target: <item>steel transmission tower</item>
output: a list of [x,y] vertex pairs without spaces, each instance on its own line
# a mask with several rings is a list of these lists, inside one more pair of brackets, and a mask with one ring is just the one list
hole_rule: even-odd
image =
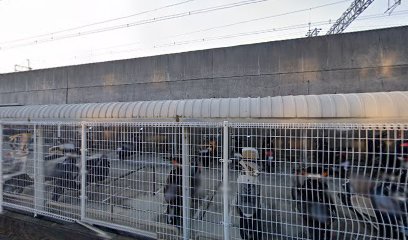
[[[365,9],[367,9],[370,4],[374,2],[374,0],[355,0],[351,5],[334,24],[326,34],[326,35],[342,33]],[[401,0],[388,0],[388,9],[384,12],[390,14],[391,14],[394,9],[399,5],[401,4]]]
[[326,34],[326,35],[342,33],[366,8],[372,3],[375,1],[373,0],[355,0],[351,5],[333,25]]
[[388,12],[389,16],[397,6],[401,4],[401,0],[388,0],[388,9],[384,12],[386,13]]

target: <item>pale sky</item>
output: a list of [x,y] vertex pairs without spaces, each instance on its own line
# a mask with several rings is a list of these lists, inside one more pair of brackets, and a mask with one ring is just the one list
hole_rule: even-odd
[[[319,35],[324,35],[333,23],[350,5],[352,1],[336,0],[176,0],[0,0],[0,73],[14,71],[14,64],[26,65],[29,58],[32,69],[37,69],[130,58],[245,44],[252,43],[304,37],[308,29],[308,24],[322,29]],[[408,0],[403,0],[390,16],[385,12],[388,6],[388,0],[377,0],[349,26],[346,32],[406,25],[408,24]],[[122,18],[114,21],[106,21],[114,18]],[[240,6],[231,7],[238,2]],[[289,13],[280,17],[275,15]],[[61,30],[76,28],[65,32]],[[106,22],[100,24],[93,24],[102,21]],[[85,27],[80,26],[93,25]]]

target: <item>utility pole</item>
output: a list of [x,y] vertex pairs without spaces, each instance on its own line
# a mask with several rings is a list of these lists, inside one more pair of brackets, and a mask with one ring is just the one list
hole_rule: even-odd
[[323,29],[319,28],[317,28],[311,29],[310,26],[310,22],[309,24],[309,29],[307,33],[306,32],[306,37],[313,37],[318,36],[319,32]]
[[317,28],[311,29],[311,10],[310,8],[309,15],[308,30],[308,31],[305,36],[308,37],[313,37],[317,36],[322,29],[321,28]]
[[313,37],[318,36],[319,32],[323,29],[319,28],[315,28],[312,30],[309,29],[309,30],[306,35],[306,37]]
[[[17,72],[17,71],[32,70],[32,67],[30,65],[30,61],[29,59],[25,59],[27,60],[27,66],[16,64],[14,66],[14,71]],[[22,69],[24,70],[19,70],[19,68]]]

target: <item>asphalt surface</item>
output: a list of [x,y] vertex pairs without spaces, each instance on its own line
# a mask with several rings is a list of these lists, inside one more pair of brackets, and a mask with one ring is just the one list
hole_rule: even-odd
[[[159,233],[165,239],[171,239],[178,234],[178,229],[166,223],[164,213],[166,209],[163,194],[163,187],[172,165],[156,154],[148,154],[144,155],[135,155],[133,160],[126,161],[111,161],[110,182],[88,187],[87,217],[94,219],[114,223],[146,231]],[[288,162],[280,161],[271,172],[263,173],[259,176],[259,182],[262,186],[261,195],[261,218],[265,224],[266,234],[265,239],[308,239],[302,218],[291,195],[294,168],[295,164]],[[222,169],[221,164],[217,162],[210,166],[202,169],[202,185],[197,197],[192,201],[191,214],[192,218],[191,225],[195,239],[217,239],[222,238],[223,228],[223,194],[221,190],[222,176]],[[340,192],[341,182],[332,180],[328,184],[333,194],[333,198],[339,207],[337,212],[341,213],[332,228],[338,239],[363,239],[368,238],[372,227],[366,221],[358,220],[351,211],[347,209],[339,203],[336,195]],[[22,227],[28,233],[16,233],[18,237],[13,239],[72,239],[79,240],[86,235],[88,240],[95,236],[87,230],[76,231],[80,236],[73,237],[72,233],[79,226],[71,225],[54,225],[48,226],[44,222],[46,230],[40,232],[47,235],[37,237],[39,230]],[[237,211],[237,187],[236,180],[240,171],[231,169],[229,171],[230,191],[229,198],[231,218],[231,237],[239,240],[239,215]],[[18,221],[11,224],[7,223],[2,224],[2,229],[15,229],[13,224],[20,225]],[[77,194],[59,202],[67,202],[80,199]],[[0,240],[3,235],[7,239],[8,233],[0,230]],[[48,210],[58,210],[58,208]],[[66,231],[69,235],[64,235]],[[36,238],[26,238],[27,236]]]
[[[4,239],[11,240],[35,240],[39,239],[44,240],[62,240],[60,239],[69,240],[98,240],[102,238],[93,231],[74,223],[61,222],[57,222],[50,219],[42,218],[35,218],[31,215],[28,215],[12,211],[5,210],[3,214],[0,215],[0,240]],[[115,240],[126,240],[135,239],[135,238],[118,235],[117,233],[111,232],[107,232],[108,236]]]

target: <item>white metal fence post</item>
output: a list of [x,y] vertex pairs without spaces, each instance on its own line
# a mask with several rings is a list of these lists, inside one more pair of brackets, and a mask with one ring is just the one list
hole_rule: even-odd
[[34,208],[35,210],[34,215],[38,215],[36,211],[43,211],[45,206],[45,195],[44,164],[44,151],[43,153],[44,143],[43,131],[42,127],[38,127],[37,125],[34,125],[34,169],[35,173],[34,180]]
[[182,220],[183,226],[183,239],[186,240],[190,238],[190,167],[189,154],[190,156],[189,147],[189,136],[188,132],[184,126],[182,129],[182,189],[183,211],[183,216]]
[[34,168],[34,214],[35,218],[37,215],[37,211],[38,207],[37,208],[38,202],[37,198],[39,189],[38,186],[38,163],[37,158],[38,160],[37,151],[37,127],[38,126],[34,125],[33,134],[33,160],[34,160],[33,164]]
[[80,205],[81,203],[80,209],[80,213],[81,221],[85,220],[86,214],[86,188],[85,183],[86,185],[86,154],[87,148],[86,150],[87,145],[86,138],[86,124],[82,122],[81,127],[81,168],[80,173],[81,175],[80,180],[81,178],[80,201]]
[[3,213],[3,124],[0,124],[0,214]]
[[229,240],[230,238],[229,234],[230,228],[229,204],[229,200],[228,196],[229,192],[229,179],[228,175],[229,167],[229,126],[228,121],[224,121],[223,126],[223,180],[223,208],[224,212],[223,216],[224,234],[224,238],[225,240]]

